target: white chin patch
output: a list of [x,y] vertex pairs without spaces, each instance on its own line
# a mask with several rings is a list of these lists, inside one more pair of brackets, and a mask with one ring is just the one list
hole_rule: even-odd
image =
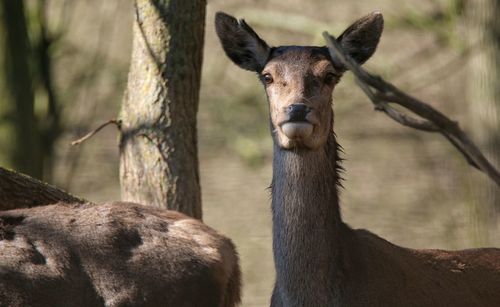
[[313,130],[313,125],[309,123],[303,122],[289,122],[291,123],[286,123],[281,126],[281,129],[284,134],[290,139],[302,139],[307,137],[312,134]]

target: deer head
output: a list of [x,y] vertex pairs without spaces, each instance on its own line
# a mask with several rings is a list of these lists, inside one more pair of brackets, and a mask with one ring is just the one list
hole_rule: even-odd
[[[314,150],[323,146],[332,130],[333,123],[332,96],[333,89],[346,69],[337,59],[331,58],[326,47],[303,46],[287,46],[271,47],[243,20],[237,20],[233,17],[219,11],[216,15],[216,30],[225,52],[232,61],[243,69],[257,72],[266,92],[269,104],[272,132],[275,143],[284,149],[293,149],[298,148]],[[360,19],[345,30],[338,40],[345,51],[354,59],[361,64],[370,58],[377,46],[383,29],[383,18],[380,13],[375,12]]]

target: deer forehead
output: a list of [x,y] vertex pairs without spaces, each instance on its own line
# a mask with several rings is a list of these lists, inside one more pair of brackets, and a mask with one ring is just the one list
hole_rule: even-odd
[[274,50],[262,73],[269,73],[276,78],[290,79],[299,77],[314,76],[321,76],[330,71],[335,72],[333,65],[327,51],[320,47],[308,47],[293,46],[289,47],[279,47]]

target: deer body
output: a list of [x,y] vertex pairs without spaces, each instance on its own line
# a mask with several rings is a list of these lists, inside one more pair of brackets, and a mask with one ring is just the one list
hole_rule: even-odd
[[237,255],[230,240],[220,235],[199,221],[175,212],[128,203],[84,204],[61,204],[0,212],[0,306],[159,306],[186,307],[190,306],[223,307],[236,306],[239,302],[239,292],[240,274]]
[[399,247],[365,230],[354,230],[341,221],[336,184],[338,177],[336,170],[337,152],[335,138],[332,133],[325,149],[317,151],[288,151],[275,146],[273,169],[272,198],[273,224],[273,246],[277,276],[271,306],[431,306],[500,306],[500,249],[475,249],[452,252],[437,250],[415,250]]
[[[272,307],[355,306],[500,306],[500,249],[477,249],[451,252],[436,250],[414,250],[396,246],[365,230],[353,230],[341,220],[337,187],[339,176],[339,148],[333,130],[332,91],[345,70],[339,61],[331,57],[325,47],[292,46],[270,47],[244,22],[219,12],[216,16],[216,29],[225,52],[239,67],[257,72],[265,88],[269,104],[271,128],[274,146],[272,193],[273,236],[273,248],[276,272],[276,281],[271,301]],[[338,39],[344,49],[360,64],[366,61],[376,49],[383,27],[382,14],[374,13],[362,18],[349,27]]]

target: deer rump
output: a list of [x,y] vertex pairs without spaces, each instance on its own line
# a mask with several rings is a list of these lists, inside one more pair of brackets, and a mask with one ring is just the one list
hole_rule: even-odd
[[118,202],[99,205],[91,204],[58,204],[40,207],[0,212],[0,306],[190,306],[235,306],[240,302],[240,274],[237,255],[232,242],[201,222],[176,212],[142,206],[137,204]]

